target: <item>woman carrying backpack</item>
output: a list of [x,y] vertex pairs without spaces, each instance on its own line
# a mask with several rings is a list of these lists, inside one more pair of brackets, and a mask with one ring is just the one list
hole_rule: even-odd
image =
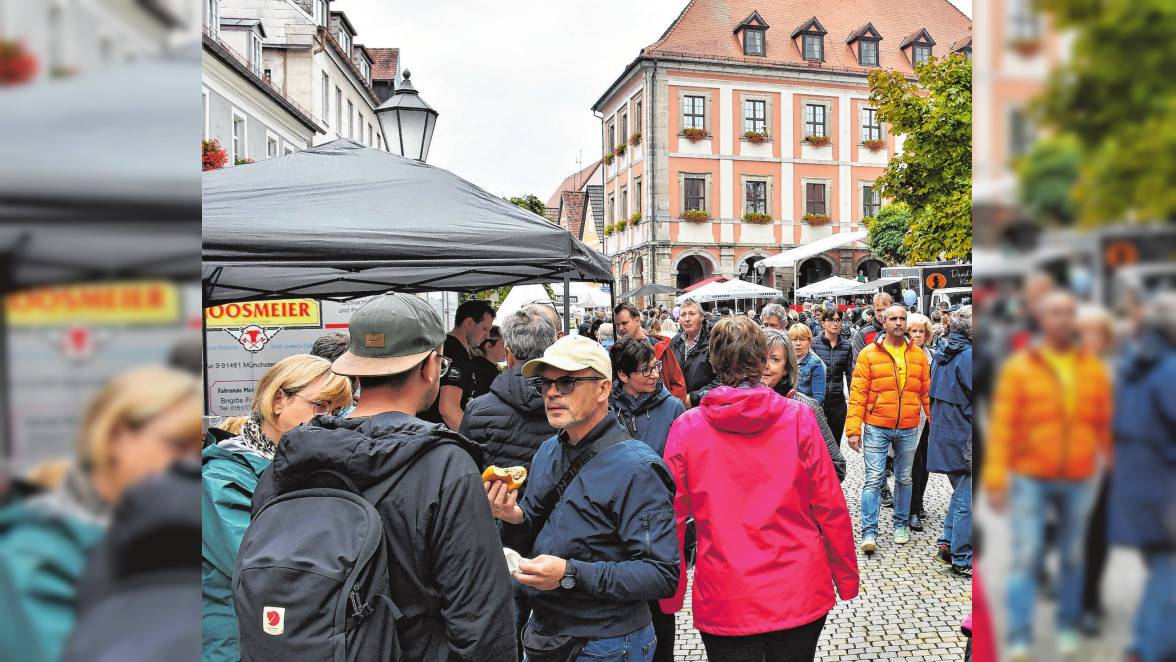
[[300,353],[276,362],[260,379],[254,393],[251,414],[242,427],[240,435],[207,447],[202,454],[202,661],[235,662],[240,659],[238,644],[238,626],[231,595],[231,581],[241,539],[250,522],[251,502],[260,475],[273,459],[277,444],[285,433],[319,415],[334,415],[352,405],[351,381],[331,371],[331,363],[324,358]]

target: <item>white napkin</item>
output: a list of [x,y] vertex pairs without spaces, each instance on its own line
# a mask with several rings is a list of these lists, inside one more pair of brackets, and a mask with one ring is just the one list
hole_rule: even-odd
[[509,571],[513,574],[515,572],[519,572],[520,570],[519,563],[524,560],[520,554],[509,548],[503,548],[504,553]]

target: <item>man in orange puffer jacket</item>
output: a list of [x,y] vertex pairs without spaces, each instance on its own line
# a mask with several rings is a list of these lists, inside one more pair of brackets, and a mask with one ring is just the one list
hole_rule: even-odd
[[1018,352],[1008,360],[997,383],[983,480],[990,503],[998,513],[1008,507],[1012,529],[1012,556],[1007,597],[1010,660],[1031,660],[1037,565],[1046,554],[1044,532],[1048,511],[1056,511],[1061,568],[1058,584],[1058,652],[1063,656],[1077,652],[1082,642],[1078,629],[1082,609],[1083,545],[1095,494],[1095,482],[1100,461],[1110,463],[1111,447],[1112,394],[1110,378],[1099,358],[1077,347],[1076,302],[1071,294],[1059,290],[1041,299],[1035,312],[1042,341]]
[[852,449],[864,453],[866,473],[861,502],[862,514],[862,552],[876,552],[881,490],[885,480],[885,465],[888,448],[893,444],[895,459],[894,543],[903,544],[909,541],[908,521],[912,488],[912,466],[917,443],[921,409],[929,414],[930,367],[924,352],[906,339],[907,310],[901,306],[889,306],[884,313],[884,335],[880,334],[859,353],[853,375],[846,425],[847,439]]

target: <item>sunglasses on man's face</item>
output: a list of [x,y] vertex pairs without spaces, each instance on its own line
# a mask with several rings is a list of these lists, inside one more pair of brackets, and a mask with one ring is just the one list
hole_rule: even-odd
[[577,377],[565,376],[553,380],[541,377],[532,378],[528,380],[531,385],[540,396],[545,396],[553,383],[558,393],[564,395],[568,395],[574,391],[579,382],[588,381],[600,381],[605,379],[599,376]]

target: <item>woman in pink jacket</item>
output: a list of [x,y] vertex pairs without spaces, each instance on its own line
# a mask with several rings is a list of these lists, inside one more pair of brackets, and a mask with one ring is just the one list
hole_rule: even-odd
[[[709,659],[728,662],[813,660],[826,616],[836,603],[834,588],[844,601],[858,594],[859,578],[851,520],[837,476],[812,410],[760,384],[768,352],[764,332],[747,317],[734,317],[715,324],[710,337],[710,361],[722,384],[673,423],[664,455],[676,482],[675,507],[680,545],[688,516],[695,519],[699,544],[693,593],[694,625],[700,631]],[[683,567],[678,594],[662,606],[668,611],[680,609],[686,589],[686,571]]]

